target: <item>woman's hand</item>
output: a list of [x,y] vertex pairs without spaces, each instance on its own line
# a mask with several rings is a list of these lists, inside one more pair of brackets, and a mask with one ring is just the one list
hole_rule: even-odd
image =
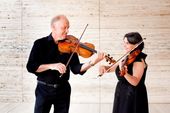
[[102,65],[99,67],[99,76],[101,76],[107,71],[106,66]]

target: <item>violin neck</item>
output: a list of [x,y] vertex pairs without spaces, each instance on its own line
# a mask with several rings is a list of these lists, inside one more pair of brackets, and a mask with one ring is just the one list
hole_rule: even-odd
[[81,47],[90,51],[94,53],[97,53],[97,51],[87,46],[82,43],[80,43],[80,45]]

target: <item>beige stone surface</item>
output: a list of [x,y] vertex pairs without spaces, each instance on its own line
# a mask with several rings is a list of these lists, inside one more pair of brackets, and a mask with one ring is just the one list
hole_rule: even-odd
[[[83,37],[82,42],[90,42],[95,44],[97,51],[103,51],[111,55],[116,59],[120,58],[123,54],[122,47],[122,39],[125,33],[138,30],[145,39],[145,48],[144,52],[148,53],[147,62],[149,67],[147,72],[146,83],[148,90],[149,103],[170,103],[170,48],[170,1],[168,0],[90,0],[30,0],[1,0],[0,5],[0,80],[0,102],[34,102],[34,91],[36,84],[36,77],[32,74],[27,72],[26,67],[26,63],[34,40],[49,35],[50,31],[50,21],[52,17],[58,14],[64,14],[70,19],[70,34],[71,34],[79,38],[86,24],[90,24],[89,25]],[[107,103],[112,104],[114,96],[115,87],[117,80],[114,73],[106,74],[100,78],[97,77],[98,73],[98,65],[107,63],[104,61],[89,70],[84,76],[77,76],[71,75],[70,81],[72,88],[71,102],[75,103],[90,104],[94,104]],[[82,62],[86,62],[90,59],[79,58]]]

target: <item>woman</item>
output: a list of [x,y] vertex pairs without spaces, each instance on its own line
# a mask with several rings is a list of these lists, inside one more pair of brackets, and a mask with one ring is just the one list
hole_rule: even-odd
[[[122,64],[126,62],[124,58],[124,62],[123,60],[119,63],[114,66],[110,67],[111,66],[101,66],[99,69],[100,74],[102,74],[106,72],[109,72],[115,71],[118,81],[115,92],[115,96],[113,108],[113,112],[111,113],[147,113],[149,112],[148,108],[148,104],[147,91],[145,85],[145,79],[147,67],[147,65],[145,61],[145,59],[147,55],[144,53],[142,51],[144,47],[144,42],[142,42],[139,46],[139,43],[143,40],[141,36],[138,32],[132,32],[126,34],[123,39],[124,44],[124,48],[127,53],[130,52],[131,52],[131,55],[134,51],[138,50],[140,51],[138,55],[135,58],[133,62],[125,66],[124,65]],[[120,72],[124,69],[124,73],[122,76]]]

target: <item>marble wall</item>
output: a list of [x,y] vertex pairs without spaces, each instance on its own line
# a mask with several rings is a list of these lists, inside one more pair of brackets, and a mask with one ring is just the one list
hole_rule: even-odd
[[[170,55],[170,21],[170,0],[90,0],[30,0],[1,0],[0,5],[0,72],[0,102],[34,102],[34,91],[36,84],[36,77],[32,74],[27,72],[26,67],[26,63],[34,40],[49,35],[50,31],[50,21],[53,16],[60,14],[66,15],[70,21],[70,30],[69,34],[80,37],[86,24],[90,24],[89,25],[83,37],[82,42],[87,42],[94,43],[97,51],[103,51],[111,55],[116,59],[120,58],[123,54],[122,48],[122,39],[125,33],[133,31],[138,31],[146,39],[144,52],[148,54],[147,61],[149,67],[147,72],[146,83],[148,90],[149,103],[170,103]],[[108,104],[112,104],[114,96],[114,92],[117,80],[114,73],[105,74],[103,77],[97,77],[98,73],[98,66],[102,64],[108,64],[104,61],[89,70],[82,76],[75,75],[71,74],[70,82],[72,87],[71,103],[94,104],[99,104],[99,108],[101,103]],[[87,62],[94,57],[87,59],[80,57],[81,62]]]

